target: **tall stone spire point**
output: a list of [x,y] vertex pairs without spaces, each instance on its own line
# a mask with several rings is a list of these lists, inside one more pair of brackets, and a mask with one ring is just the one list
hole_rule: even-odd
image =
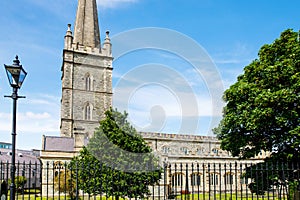
[[100,39],[100,35],[98,19],[97,5],[96,0],[78,0],[78,5],[76,18],[74,32],[74,39],[73,41],[74,43],[82,46],[101,49]]

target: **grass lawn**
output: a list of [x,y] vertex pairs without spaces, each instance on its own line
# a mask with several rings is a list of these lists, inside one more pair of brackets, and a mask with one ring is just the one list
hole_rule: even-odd
[[[259,200],[266,200],[268,199],[273,200],[277,200],[282,199],[282,197],[280,198],[276,196],[269,195],[258,195],[258,196],[250,193],[241,195],[241,194],[235,195],[237,194],[232,193],[232,194],[228,193],[216,194],[209,194],[205,193],[203,194],[198,194],[180,195],[176,196],[175,200],[250,200],[254,199]],[[36,190],[32,190],[34,191],[26,191],[24,195],[20,194],[17,195],[16,200],[65,200],[63,199],[69,200],[70,198],[69,197],[64,195],[65,194],[61,194],[60,197],[56,196],[53,197],[49,195],[49,197],[40,197],[35,194]],[[82,200],[84,199],[89,200],[115,200],[116,198],[111,197],[107,198],[104,196],[101,197],[99,196],[96,197],[92,196],[90,198],[86,195],[85,197],[81,196],[80,199]],[[9,193],[7,199],[10,200]],[[32,192],[29,196],[28,192]],[[125,200],[122,198],[120,198],[120,200]],[[159,199],[163,200],[163,197]],[[151,197],[148,199],[152,199]],[[39,195],[39,193],[36,194]]]
[[[252,195],[251,193],[240,195],[242,194],[235,195],[237,194],[229,194],[231,193],[224,194],[226,193],[218,194],[210,194],[204,193],[206,194],[197,194],[181,195],[176,197],[177,200],[200,200],[250,200],[254,199],[259,200],[265,200],[269,199],[276,200],[282,199],[282,196],[281,198],[277,196],[272,196],[272,194],[266,195],[258,195],[258,196],[254,194]],[[286,197],[285,198],[286,200]]]
[[[23,194],[25,195],[20,195],[16,196],[16,200],[62,200],[67,199],[65,200],[69,200],[71,199],[67,196],[66,195],[66,199],[64,194],[61,194],[60,199],[58,196],[52,197],[53,196],[46,198],[48,197],[40,197],[33,195],[35,194],[30,194],[30,197],[29,194]],[[99,196],[96,197],[92,196],[90,198],[87,196],[82,197],[82,196],[78,199],[82,200],[84,199],[89,200],[87,199],[94,200],[114,200],[116,199],[111,197],[107,198],[104,196],[101,197]],[[10,197],[8,196],[7,200],[10,200]],[[119,200],[124,200],[123,198],[119,198]]]

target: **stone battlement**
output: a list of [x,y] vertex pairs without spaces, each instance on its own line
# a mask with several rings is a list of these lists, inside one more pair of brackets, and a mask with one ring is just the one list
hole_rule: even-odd
[[179,140],[197,141],[204,141],[217,142],[219,141],[216,137],[212,136],[206,136],[187,134],[173,134],[163,133],[145,132],[139,132],[141,136],[145,139],[162,139]]

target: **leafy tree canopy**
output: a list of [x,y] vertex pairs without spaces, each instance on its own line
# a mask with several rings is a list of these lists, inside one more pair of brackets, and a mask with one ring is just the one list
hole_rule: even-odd
[[126,119],[127,117],[127,113],[121,113],[114,109],[110,109],[105,114],[106,117],[100,123],[100,127],[95,131],[94,135],[90,140],[87,146],[82,149],[77,157],[73,158],[71,165],[72,171],[78,171],[79,188],[90,194],[104,194],[108,196],[123,197],[146,197],[149,193],[148,186],[156,184],[159,180],[161,176],[161,170],[156,159],[152,153],[151,149]]
[[[57,191],[63,193],[68,193],[71,200],[76,198],[75,197],[76,187],[75,188],[76,182],[76,181],[71,175],[72,172],[71,171],[66,169],[64,169],[57,171],[57,174],[55,174],[54,179],[55,188],[54,186],[55,191]],[[66,163],[64,164],[59,164],[59,167],[67,167]]]
[[271,44],[267,44],[262,46],[258,54],[259,58],[244,68],[244,73],[238,77],[237,82],[224,92],[224,99],[227,103],[224,109],[223,118],[219,126],[213,130],[221,141],[221,148],[231,152],[233,156],[238,156],[241,158],[248,158],[253,157],[261,151],[271,152],[270,159],[296,161],[299,159],[300,135],[300,120],[299,116],[300,112],[300,50],[299,33],[289,29],[281,33],[283,34]]
[[[24,187],[27,182],[27,178],[24,176],[16,176],[15,179],[15,187],[18,189],[22,189],[20,188]],[[11,183],[11,179],[8,180],[8,185],[12,184]]]

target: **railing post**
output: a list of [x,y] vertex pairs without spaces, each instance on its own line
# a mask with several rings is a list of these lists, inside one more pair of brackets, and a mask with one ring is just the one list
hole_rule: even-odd
[[[23,162],[22,175],[24,178],[25,176],[25,166],[26,164],[24,160]],[[24,198],[24,184],[22,184],[22,195]]]
[[[230,184],[230,185],[230,196],[231,200],[233,196],[232,189],[233,191],[232,184]],[[230,163],[229,166],[229,173],[232,174],[232,163]],[[226,182],[225,184],[227,184]]]
[[218,166],[219,168],[219,178],[220,176],[219,181],[220,179],[219,184],[219,192],[220,198],[219,196],[220,200],[221,200],[221,195],[222,197],[221,193],[222,195],[222,171],[221,167],[222,169],[221,164],[220,162]]
[[76,200],[79,200],[79,190],[78,185],[79,181],[78,180],[78,162],[76,162]]
[[67,163],[65,160],[64,165],[64,185],[65,183],[64,189],[64,193],[65,193],[64,197],[66,200],[67,188],[70,192],[70,185],[67,184],[69,184],[68,181],[73,181],[71,179],[67,180],[67,178],[71,178],[66,176],[69,176],[67,169]]
[[244,163],[240,163],[239,166],[240,166],[239,169],[240,174],[239,175],[239,181],[240,187],[241,199],[243,199],[243,181],[242,172],[243,168],[242,170],[243,164]]
[[202,162],[202,166],[203,178],[203,200],[205,200],[205,194],[206,192],[205,190],[206,186],[205,188],[206,183],[205,178],[206,180],[205,166],[204,162],[203,164]]
[[47,161],[46,166],[46,196],[47,200],[48,200],[49,190],[48,185],[49,187],[49,161]]
[[210,169],[210,165],[208,162],[208,186],[209,194],[208,199],[210,200],[211,196],[210,198],[211,188],[211,174]]
[[[234,168],[235,172],[234,170],[235,177],[235,181],[231,181],[234,183],[235,183],[235,191],[236,197],[237,199],[238,192],[238,188],[237,173],[237,162],[235,162],[235,170]],[[232,175],[233,174],[231,174],[230,179]]]
[[188,194],[189,196],[189,183],[188,179],[189,175],[188,170],[188,165],[186,162],[186,181],[185,179],[186,183],[186,187],[185,190],[186,190],[185,194],[186,194],[185,196],[185,200]]
[[168,196],[171,194],[172,190],[172,173],[171,164],[168,164],[168,176],[169,180],[168,187]]
[[[30,160],[29,165],[29,169],[27,170],[29,170],[28,174],[29,178],[28,185],[29,183],[29,190],[31,187],[31,176],[32,164]],[[28,197],[30,200],[30,193],[29,191]]]

